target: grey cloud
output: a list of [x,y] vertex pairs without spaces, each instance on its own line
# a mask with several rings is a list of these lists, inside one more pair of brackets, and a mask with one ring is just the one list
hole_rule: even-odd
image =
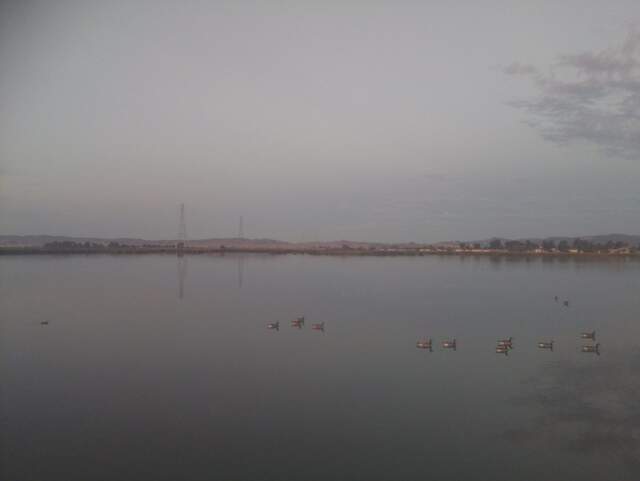
[[511,101],[510,105],[525,112],[528,116],[526,122],[539,131],[544,139],[560,144],[584,141],[594,144],[607,154],[627,158],[640,158],[640,32],[632,31],[621,45],[596,52],[587,52],[562,56],[546,73],[515,63],[503,70],[507,74],[527,75],[533,82],[539,93],[534,98]]
[[602,75],[611,78],[617,76],[623,77],[631,74],[640,64],[639,60],[637,56],[640,51],[640,31],[632,30],[628,35],[623,44],[616,48],[612,48],[599,52],[584,52],[579,54],[567,55],[562,56],[560,60],[560,65],[572,67],[576,69],[582,74],[592,76]]

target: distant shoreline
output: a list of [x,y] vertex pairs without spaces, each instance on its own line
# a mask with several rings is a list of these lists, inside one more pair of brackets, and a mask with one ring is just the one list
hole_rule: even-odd
[[4,256],[45,255],[137,255],[160,254],[166,255],[241,254],[296,255],[309,255],[375,257],[455,256],[466,257],[475,256],[572,258],[576,257],[601,258],[623,258],[627,257],[640,258],[640,252],[578,252],[518,251],[483,249],[459,250],[427,249],[398,249],[376,250],[349,248],[262,248],[214,247],[186,247],[180,250],[173,247],[136,247],[132,246],[113,248],[106,247],[97,249],[89,248],[54,249],[39,247],[11,247],[1,246],[0,255]]

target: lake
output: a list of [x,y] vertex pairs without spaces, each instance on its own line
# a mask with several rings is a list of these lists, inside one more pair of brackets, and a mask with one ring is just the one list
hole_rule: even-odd
[[[7,481],[192,480],[259,481],[274,480],[552,480],[640,480],[640,262],[618,258],[464,257],[338,257],[298,255],[96,256],[6,256],[0,258],[0,381],[2,435],[0,478]],[[497,339],[514,337],[508,355],[495,353]],[[416,341],[424,337],[433,339],[432,350],[416,348]],[[580,339],[581,332],[596,330],[596,341]],[[537,342],[554,340],[553,350],[538,349]],[[441,341],[456,338],[456,349],[443,349]],[[581,351],[583,345],[599,344],[598,353]],[[300,329],[290,325],[297,316],[306,316]],[[324,332],[310,328],[315,322],[325,322]],[[267,323],[280,322],[279,330],[267,330]]]

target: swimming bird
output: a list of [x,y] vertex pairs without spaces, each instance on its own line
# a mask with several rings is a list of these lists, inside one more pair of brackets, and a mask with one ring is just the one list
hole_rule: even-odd
[[513,339],[514,338],[510,337],[506,339],[501,339],[497,341],[497,345],[501,347],[506,347],[510,349],[514,348],[512,343]]
[[304,316],[301,316],[291,321],[291,325],[294,327],[296,327],[301,328],[304,324]]
[[432,343],[431,339],[422,339],[417,341],[416,346],[417,348],[426,349],[432,350]]
[[442,347],[444,348],[456,350],[457,347],[456,340],[455,338],[451,340],[446,340],[442,342]]
[[509,350],[507,347],[497,346],[495,350],[496,353],[507,355]]
[[563,304],[565,307],[569,307],[569,301],[567,300],[566,299],[563,303]]
[[596,334],[595,330],[591,332],[585,332],[581,333],[581,339],[584,339],[595,340],[596,336]]
[[324,331],[324,327],[325,323],[323,322],[319,322],[321,323],[316,323],[312,324],[312,329],[315,330]]
[[49,325],[50,321],[46,320],[42,321],[41,320],[40,325]]
[[270,323],[267,325],[267,329],[275,330],[279,330],[279,321],[278,321],[274,323]]
[[549,341],[551,342],[538,342],[538,346],[540,349],[544,349],[553,350],[553,341]]

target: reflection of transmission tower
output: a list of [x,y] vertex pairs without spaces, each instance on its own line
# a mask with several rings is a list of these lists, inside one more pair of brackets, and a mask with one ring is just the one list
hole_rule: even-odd
[[184,204],[180,204],[180,214],[179,227],[177,249],[179,254],[181,254],[186,244],[187,236],[186,224],[185,211]]
[[243,284],[244,264],[244,257],[241,253],[238,258],[238,265],[237,263],[238,271],[238,288],[242,288]]
[[244,239],[244,231],[243,220],[243,216],[240,216],[239,221],[239,233],[238,235],[239,239]]
[[179,288],[178,295],[181,300],[184,296],[184,284],[187,272],[187,258],[179,254],[178,261],[178,272]]

